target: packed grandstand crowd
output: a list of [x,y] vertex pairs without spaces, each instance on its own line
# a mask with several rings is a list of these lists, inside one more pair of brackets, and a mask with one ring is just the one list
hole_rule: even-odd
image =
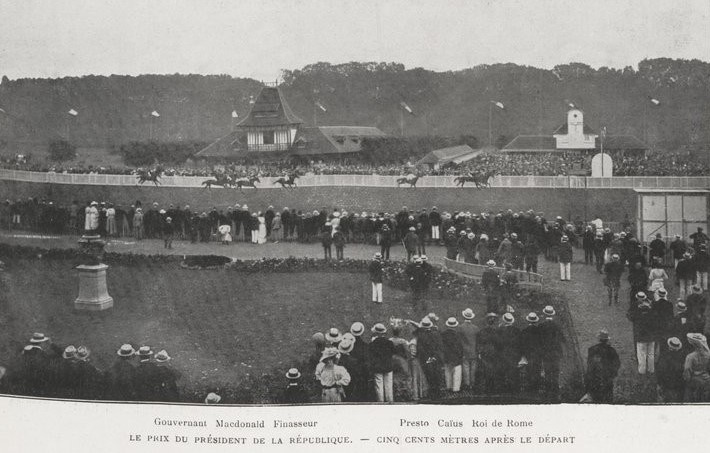
[[[467,162],[460,164],[449,164],[436,168],[428,166],[415,166],[413,161],[394,164],[369,164],[350,159],[333,162],[301,162],[224,164],[213,167],[201,166],[163,167],[163,174],[167,176],[192,176],[209,177],[218,172],[225,172],[242,177],[253,174],[268,177],[276,177],[295,172],[304,175],[321,175],[342,174],[398,176],[414,172],[423,175],[464,175],[472,173],[486,173],[516,176],[563,176],[588,174],[591,170],[591,156],[583,156],[546,153],[542,154],[514,154],[484,153]],[[678,153],[655,153],[645,157],[614,157],[614,176],[705,176],[710,174],[710,167],[706,161]],[[136,174],[140,169],[125,167],[86,166],[69,164],[57,164],[4,158],[0,160],[1,168],[20,170],[76,174]]]

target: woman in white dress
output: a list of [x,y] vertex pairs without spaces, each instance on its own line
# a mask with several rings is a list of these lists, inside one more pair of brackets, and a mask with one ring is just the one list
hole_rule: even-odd
[[224,224],[219,226],[218,230],[221,236],[221,240],[223,245],[228,245],[231,243],[232,239],[231,230],[231,226],[226,224]]
[[267,240],[266,237],[266,222],[265,217],[264,217],[262,212],[259,212],[257,216],[258,218],[259,225],[257,239],[257,243],[260,244],[265,244]]
[[648,277],[649,285],[648,289],[650,292],[654,292],[659,289],[664,287],[665,283],[669,278],[666,272],[662,267],[660,260],[654,259],[653,265]]

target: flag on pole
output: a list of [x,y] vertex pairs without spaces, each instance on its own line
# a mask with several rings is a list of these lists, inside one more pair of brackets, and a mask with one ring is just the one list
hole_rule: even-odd
[[494,105],[501,109],[505,109],[505,107],[503,103],[498,101],[491,101]]
[[400,104],[401,108],[411,115],[413,115],[415,114],[413,110],[408,104],[403,101],[401,101]]
[[160,117],[160,114],[156,111],[155,110],[151,112],[151,116],[155,117],[156,118]]
[[78,112],[74,109],[70,109],[67,113],[72,116],[78,116]]
[[316,101],[315,104],[318,108],[320,108],[323,112],[327,112],[327,108],[318,101]]
[[661,104],[660,100],[657,99],[652,97],[649,97],[650,102],[657,106]]
[[233,110],[231,114],[232,118],[236,119],[237,117],[238,119],[238,112],[237,114],[236,110]]

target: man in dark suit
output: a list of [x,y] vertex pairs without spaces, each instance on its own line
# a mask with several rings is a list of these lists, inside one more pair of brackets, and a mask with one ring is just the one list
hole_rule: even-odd
[[135,381],[136,371],[134,363],[135,349],[129,344],[124,344],[117,352],[118,358],[109,371],[108,378],[108,395],[109,399],[117,401],[135,401],[137,394],[135,387]]
[[559,382],[560,364],[563,354],[563,344],[565,340],[564,334],[560,325],[554,318],[556,312],[553,306],[548,305],[543,310],[544,319],[540,325],[542,345],[542,367],[544,375],[544,389],[554,397],[558,397],[559,391]]
[[387,331],[383,324],[377,323],[372,327],[373,339],[368,347],[369,369],[373,376],[376,395],[379,402],[390,402],[394,401],[393,394],[393,362],[394,344],[385,337]]
[[281,398],[281,402],[285,404],[302,404],[309,403],[310,399],[305,389],[300,381],[301,375],[298,369],[292,368],[286,373],[286,377],[288,380],[288,384]]
[[94,365],[90,363],[90,350],[84,346],[79,346],[76,351],[74,366],[75,383],[77,390],[77,397],[81,399],[93,400],[102,399],[105,389],[105,377],[103,373],[97,369]]
[[618,354],[614,348],[609,344],[609,333],[605,330],[601,330],[598,335],[599,343],[590,347],[587,356],[587,370],[585,378],[585,388],[587,393],[595,403],[613,403],[613,396],[614,380],[618,373],[620,366],[620,362]]
[[151,360],[153,352],[149,346],[141,346],[137,353],[139,362],[135,369],[134,383],[135,397],[137,401],[155,401],[157,400],[158,372],[156,364]]

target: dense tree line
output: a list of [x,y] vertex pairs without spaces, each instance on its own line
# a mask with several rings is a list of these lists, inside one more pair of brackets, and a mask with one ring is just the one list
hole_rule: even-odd
[[208,144],[207,142],[166,142],[148,141],[144,142],[136,141],[132,141],[121,145],[118,149],[126,165],[137,167],[149,166],[156,164],[181,165],[188,159],[191,158]]
[[[695,145],[710,142],[710,64],[702,61],[659,58],[642,60],[636,68],[595,68],[579,63],[559,65],[550,70],[512,64],[482,65],[460,71],[434,72],[419,68],[408,69],[397,63],[356,62],[343,64],[316,63],[297,70],[283,70],[284,93],[293,110],[309,125],[315,120],[320,125],[373,125],[394,136],[434,135],[455,137],[464,134],[487,139],[490,100],[504,103],[507,109],[493,112],[492,125],[494,142],[501,136],[512,138],[519,134],[549,134],[564,121],[567,106],[572,103],[585,111],[587,121],[596,131],[606,125],[610,134],[633,134],[659,148],[676,149],[685,144]],[[0,86],[0,106],[6,113],[0,115],[0,141],[11,143],[22,141],[47,142],[63,138],[79,146],[105,146],[148,140],[151,136],[158,141],[210,141],[229,132],[234,122],[230,112],[236,111],[241,119],[248,113],[250,97],[259,93],[259,81],[222,75],[166,75],[69,77],[60,79],[2,79]],[[402,115],[400,102],[406,102],[415,113]],[[71,108],[79,112],[76,117],[66,114]],[[317,101],[328,111],[313,108]],[[160,112],[160,117],[150,117],[153,110]],[[652,103],[651,98],[660,100],[659,106]]]

